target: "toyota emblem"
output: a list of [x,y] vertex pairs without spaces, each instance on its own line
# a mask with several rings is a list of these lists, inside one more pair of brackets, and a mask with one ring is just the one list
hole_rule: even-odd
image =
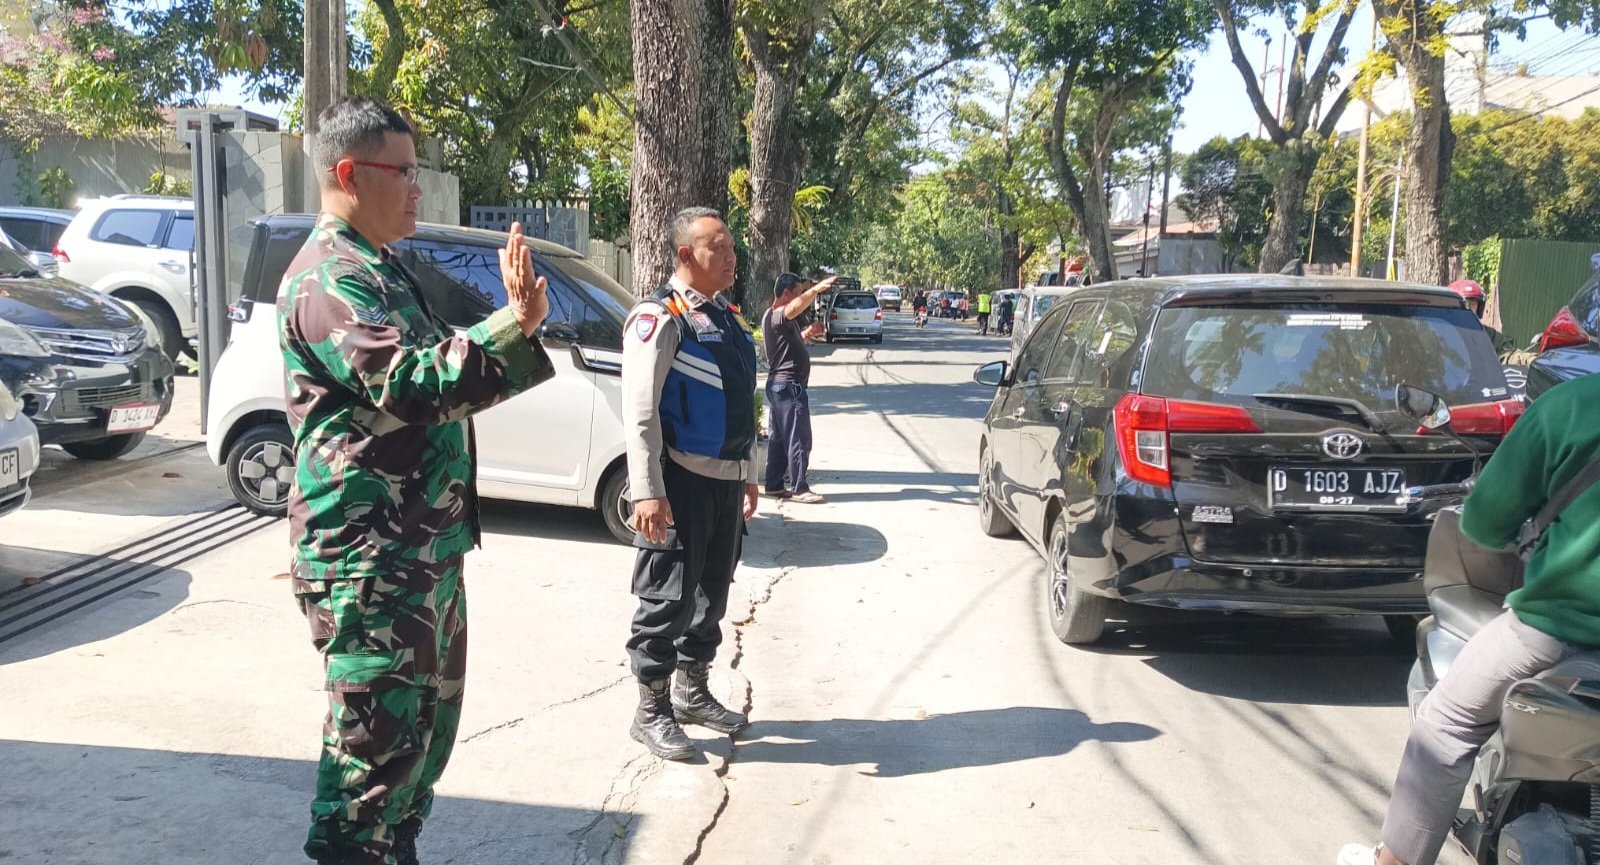
[[1323,450],[1331,458],[1342,460],[1354,459],[1362,453],[1364,446],[1363,440],[1356,434],[1349,432],[1335,432],[1324,437],[1322,443]]

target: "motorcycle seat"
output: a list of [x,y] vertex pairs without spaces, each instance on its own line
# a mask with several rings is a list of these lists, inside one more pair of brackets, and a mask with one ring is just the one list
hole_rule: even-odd
[[1434,613],[1438,625],[1464,639],[1469,639],[1479,630],[1503,612],[1503,597],[1468,585],[1447,585],[1434,589],[1429,595],[1429,604]]
[[1600,681],[1600,651],[1591,650],[1576,654],[1564,660],[1542,673],[1536,678],[1567,678],[1590,682]]

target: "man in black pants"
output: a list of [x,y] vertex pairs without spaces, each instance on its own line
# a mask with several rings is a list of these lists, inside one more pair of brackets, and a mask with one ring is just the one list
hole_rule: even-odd
[[732,236],[716,211],[697,208],[678,213],[670,226],[678,263],[672,280],[636,306],[624,327],[623,416],[631,497],[634,503],[638,548],[631,587],[639,601],[626,646],[641,698],[628,733],[659,758],[682,760],[693,757],[696,749],[679,725],[692,722],[726,734],[746,726],[746,717],[723,706],[708,689],[709,666],[721,642],[720,621],[726,611],[729,589],[742,547],[745,521],[754,515],[758,498],[755,413],[756,351],[750,328],[722,293],[734,283],[736,263]]
[[783,273],[776,282],[774,303],[762,320],[763,340],[769,371],[765,393],[772,420],[765,474],[765,495],[805,504],[820,504],[826,500],[810,489],[806,477],[812,443],[808,393],[810,361],[806,344],[814,336],[815,326],[811,331],[803,330],[799,320],[815,298],[829,290],[834,282],[833,276],[807,289],[805,279],[793,273]]

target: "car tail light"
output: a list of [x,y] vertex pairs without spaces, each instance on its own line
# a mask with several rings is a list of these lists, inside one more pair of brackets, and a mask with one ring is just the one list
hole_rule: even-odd
[[883,320],[883,311],[881,308],[876,311],[875,316],[875,320],[879,321]]
[[1247,410],[1240,407],[1174,400],[1129,393],[1114,408],[1114,427],[1120,455],[1127,475],[1136,481],[1166,488],[1171,488],[1169,432],[1192,433],[1260,433],[1260,429]]
[[58,244],[53,247],[52,253],[53,257],[59,262],[66,263],[71,261],[70,257],[64,249]]
[[839,316],[837,311],[832,311],[829,316],[829,320],[834,321],[838,320]]
[[1552,349],[1586,345],[1590,340],[1567,308],[1563,308],[1552,320],[1541,336],[1538,348],[1540,353]]
[[[1453,407],[1451,411],[1451,429],[1459,435],[1498,436],[1502,437],[1508,434],[1526,409],[1525,403],[1520,400],[1512,399],[1495,402]],[[1424,435],[1431,431],[1419,426],[1417,434]]]

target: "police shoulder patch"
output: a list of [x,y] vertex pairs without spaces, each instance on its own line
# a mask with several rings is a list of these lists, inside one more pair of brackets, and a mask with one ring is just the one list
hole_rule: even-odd
[[658,328],[659,321],[656,315],[649,313],[640,313],[635,317],[634,326],[634,333],[639,342],[649,342]]

